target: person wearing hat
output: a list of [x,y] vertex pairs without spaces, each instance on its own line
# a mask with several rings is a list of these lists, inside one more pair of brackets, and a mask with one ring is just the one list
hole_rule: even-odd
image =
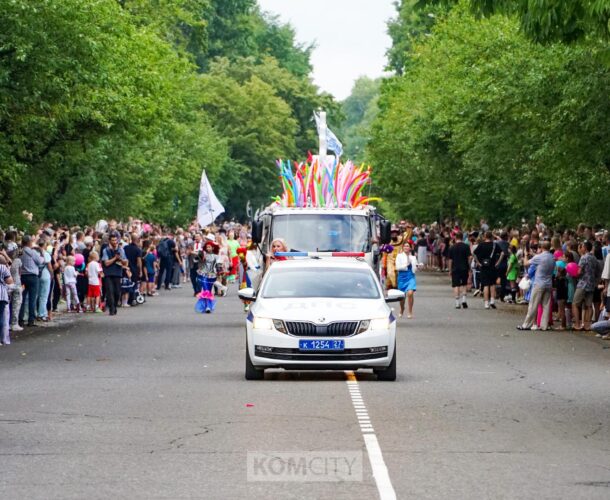
[[218,268],[220,263],[219,258],[219,247],[213,234],[207,234],[203,250],[199,256],[198,279],[201,285],[201,291],[198,297],[197,310],[201,312],[210,313],[214,311],[216,302],[213,291],[214,285],[217,279]]

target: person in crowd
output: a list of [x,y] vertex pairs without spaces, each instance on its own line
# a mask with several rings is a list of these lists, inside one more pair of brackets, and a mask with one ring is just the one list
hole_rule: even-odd
[[516,303],[517,299],[518,286],[517,285],[517,280],[519,276],[519,268],[520,270],[519,262],[517,256],[517,249],[516,245],[510,245],[509,250],[508,264],[506,270],[506,277],[510,290],[510,303]]
[[10,315],[10,330],[15,331],[22,331],[23,329],[18,322],[18,315],[22,301],[22,293],[21,272],[22,264],[19,249],[16,243],[9,245],[9,249],[7,253],[11,263],[10,266],[10,271],[14,286],[9,291]]
[[146,279],[146,291],[148,297],[158,296],[155,285],[156,281],[155,279],[158,268],[158,260],[156,254],[155,244],[151,243],[147,247],[144,256],[144,268]]
[[109,245],[103,250],[102,257],[102,262],[104,277],[104,281],[106,289],[106,303],[110,316],[117,315],[117,307],[119,303],[121,294],[121,280],[123,273],[123,267],[127,266],[128,262],[123,249],[119,245],[119,235],[115,232],[111,232],[109,239]]
[[576,331],[589,331],[591,327],[592,309],[594,291],[597,285],[596,280],[598,269],[598,263],[592,253],[593,247],[592,243],[587,240],[579,245],[580,259],[578,263],[579,267],[578,281],[576,287],[572,308],[573,322],[572,329]]
[[200,291],[200,284],[197,278],[197,273],[199,266],[199,251],[195,251],[195,245],[194,243],[187,246],[186,252],[185,263],[189,271],[190,280],[193,291],[193,296],[196,296]]
[[13,289],[14,285],[10,270],[8,266],[8,261],[4,254],[0,258],[0,330],[1,344],[6,345],[10,344],[9,328],[9,315],[6,313],[9,306],[9,292]]
[[27,302],[28,314],[27,326],[31,327],[38,326],[35,324],[36,312],[36,301],[38,293],[40,268],[44,263],[44,259],[39,248],[33,248],[33,240],[31,236],[25,235],[22,240],[23,251],[21,258],[22,263],[21,274],[21,280],[23,288],[23,293],[22,302],[19,314],[19,324],[23,325],[24,321],[25,307]]
[[497,247],[499,248],[501,253],[496,266],[497,276],[500,282],[499,295],[500,300],[504,303],[508,288],[507,272],[508,266],[508,261],[510,254],[509,241],[508,243],[509,235],[507,230],[502,230],[499,238],[496,242]]
[[157,280],[157,290],[160,290],[163,282],[165,290],[170,290],[174,263],[179,258],[178,254],[178,250],[175,242],[173,233],[168,233],[166,237],[161,240],[157,247],[157,253],[159,260],[159,270]]
[[[419,235],[415,244],[417,253],[417,257],[419,265],[423,268],[428,268],[428,252],[429,244],[428,240],[424,231],[420,231]],[[399,241],[395,248],[396,255],[400,252],[402,245],[403,241]]]
[[560,324],[557,328],[557,330],[565,330],[567,326],[566,305],[568,297],[568,286],[567,279],[566,264],[562,256],[562,259],[556,261],[555,275],[554,282],[554,287],[556,295],[558,316],[558,320]]
[[539,252],[534,256],[526,257],[524,262],[526,266],[535,266],[536,270],[535,277],[526,316],[522,324],[517,327],[518,330],[536,330],[539,328],[534,325],[538,314],[538,306],[542,305],[543,310],[539,329],[543,331],[547,330],[551,313],[551,307],[552,283],[555,266],[555,261],[550,251],[551,247],[550,242],[545,241],[540,244]]
[[89,311],[94,313],[101,312],[100,308],[101,286],[101,280],[103,276],[102,268],[99,262],[99,254],[93,250],[89,255],[89,262],[87,266],[88,287],[87,298]]
[[143,275],[142,249],[140,245],[140,237],[135,233],[130,236],[130,242],[123,248],[128,262],[128,266],[131,273],[131,279],[138,287]]
[[228,233],[228,238],[227,242],[229,253],[228,257],[229,257],[231,265],[231,271],[228,277],[228,282],[231,283],[235,282],[237,278],[239,259],[237,252],[240,245],[239,244],[235,237],[235,231],[231,229]]
[[51,292],[53,271],[51,262],[52,260],[51,253],[45,248],[46,244],[44,240],[40,239],[38,243],[38,247],[42,249],[43,263],[39,268],[39,287],[37,303],[37,311],[36,318],[40,321],[48,322],[49,320],[47,305],[48,299]]
[[408,304],[407,319],[413,318],[414,295],[416,291],[416,281],[415,274],[417,271],[417,258],[413,255],[413,251],[410,242],[405,242],[402,247],[402,250],[397,257],[396,262],[396,268],[398,272],[398,289],[406,294],[406,299],[402,299],[400,303],[400,311],[399,316],[402,317],[405,311],[405,300]]
[[497,264],[501,256],[501,252],[493,240],[493,235],[491,231],[487,231],[484,237],[484,241],[478,245],[474,252],[474,257],[480,272],[479,273],[484,296],[484,305],[485,309],[496,309],[495,300],[496,293],[495,288],[497,277]]
[[463,242],[463,235],[460,231],[455,234],[455,242],[450,248],[448,254],[452,285],[454,291],[455,305],[455,309],[468,308],[468,304],[466,298],[466,288],[468,281],[469,270],[471,258],[471,254],[470,247]]
[[77,291],[77,272],[75,268],[75,256],[70,255],[67,258],[63,274],[63,279],[65,288],[67,308],[67,312],[78,312],[80,309],[80,303]]

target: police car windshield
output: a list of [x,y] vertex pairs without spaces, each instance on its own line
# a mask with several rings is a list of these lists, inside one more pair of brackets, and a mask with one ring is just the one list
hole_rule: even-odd
[[370,231],[367,217],[361,215],[335,214],[301,214],[279,215],[273,218],[273,232],[272,239],[283,238],[288,244],[290,249],[296,251],[331,251],[370,252]]
[[271,266],[261,294],[263,298],[327,298],[376,299],[380,298],[379,290],[371,271],[364,269],[310,268],[292,269],[281,269]]

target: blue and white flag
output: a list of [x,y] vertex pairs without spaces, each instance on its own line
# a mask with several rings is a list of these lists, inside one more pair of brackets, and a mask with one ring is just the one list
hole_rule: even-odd
[[224,208],[215,195],[209,182],[206,175],[205,170],[203,170],[201,179],[198,205],[197,220],[200,226],[203,227],[207,226],[213,223],[216,218],[224,212]]
[[[326,137],[327,149],[333,151],[337,157],[341,156],[343,152],[343,148],[342,144],[328,126],[326,128]],[[320,116],[314,111],[314,116],[316,124],[319,136],[320,134]]]

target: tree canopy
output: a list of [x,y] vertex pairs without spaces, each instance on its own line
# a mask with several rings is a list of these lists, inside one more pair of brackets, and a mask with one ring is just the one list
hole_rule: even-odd
[[18,223],[23,210],[33,211],[38,220],[50,218],[68,222],[90,221],[100,217],[136,215],[169,222],[183,222],[195,215],[200,173],[204,167],[231,215],[243,215],[247,199],[264,204],[275,191],[273,184],[276,157],[300,156],[316,144],[311,119],[313,110],[321,106],[338,110],[330,95],[322,93],[311,83],[310,47],[297,44],[293,28],[260,11],[255,0],[0,0],[0,157],[0,223]]
[[[484,217],[507,223],[542,214],[559,223],[572,224],[581,221],[608,222],[610,211],[610,141],[607,132],[610,128],[610,72],[604,61],[607,45],[603,37],[590,36],[576,43],[535,44],[524,32],[517,12],[476,18],[469,2],[461,2],[437,17],[429,32],[420,37],[403,32],[410,44],[404,57],[403,73],[384,81],[379,102],[380,111],[373,124],[367,157],[375,166],[376,186],[395,211],[402,215],[430,220],[448,216],[459,216],[468,221]],[[405,0],[402,6],[413,3]]]

